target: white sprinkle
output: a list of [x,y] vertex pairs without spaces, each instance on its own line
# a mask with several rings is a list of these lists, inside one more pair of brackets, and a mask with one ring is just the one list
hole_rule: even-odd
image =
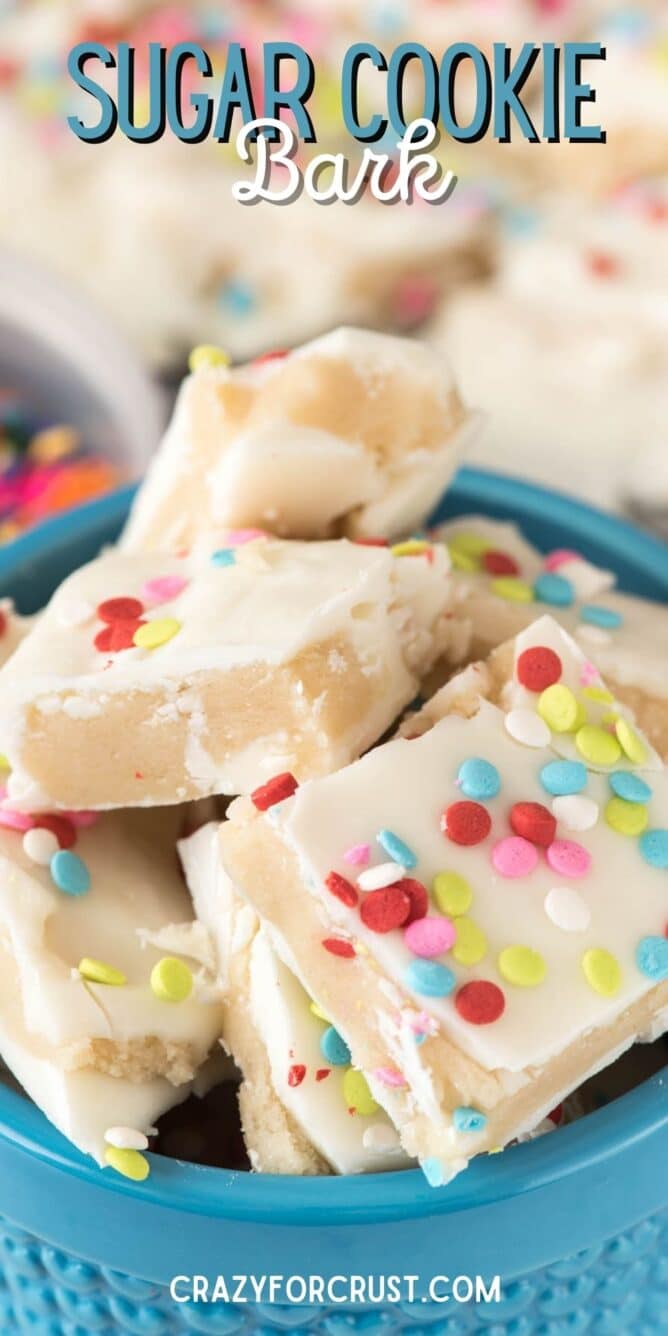
[[551,738],[551,733],[549,727],[539,715],[528,709],[522,708],[514,708],[505,715],[505,726],[508,733],[517,741],[529,747],[543,747],[549,745]]
[[363,1145],[365,1149],[373,1153],[381,1153],[399,1148],[399,1141],[398,1134],[392,1126],[382,1123],[374,1123],[365,1129],[363,1135]]
[[573,831],[585,831],[595,826],[598,820],[600,811],[598,803],[585,795],[565,795],[555,797],[552,803],[552,812],[556,819],[567,829]]
[[91,603],[83,599],[74,598],[58,606],[57,613],[58,620],[64,627],[73,627],[82,625],[93,617],[95,610]]
[[31,861],[44,866],[49,865],[53,855],[59,851],[60,846],[57,838],[53,832],[44,828],[32,828],[27,831],[23,837],[22,844],[24,852]]
[[569,887],[558,887],[550,890],[545,897],[544,906],[547,915],[556,926],[566,932],[583,932],[588,928],[591,917],[590,910],[579,892]]
[[360,889],[364,891],[369,891],[386,887],[396,883],[406,875],[406,869],[395,862],[387,862],[365,869],[358,877],[357,882]]
[[106,1143],[119,1149],[124,1149],[142,1151],[148,1149],[148,1137],[142,1132],[125,1126],[114,1126],[106,1130],[104,1137]]
[[612,638],[610,632],[603,628],[583,623],[576,627],[575,634],[578,639],[587,643],[597,645],[606,645],[610,643]]
[[614,573],[595,566],[582,558],[578,558],[562,563],[559,569],[559,574],[567,578],[573,587],[577,599],[581,601],[592,599],[613,588],[616,581]]

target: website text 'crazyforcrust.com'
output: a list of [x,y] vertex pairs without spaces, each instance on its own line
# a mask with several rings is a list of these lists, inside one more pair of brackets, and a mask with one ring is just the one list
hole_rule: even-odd
[[453,1277],[444,1274],[428,1277],[417,1275],[337,1275],[329,1276],[271,1275],[240,1275],[208,1277],[201,1275],[176,1275],[170,1282],[170,1297],[177,1303],[207,1303],[344,1304],[443,1303],[499,1303],[502,1297],[500,1276],[490,1277],[458,1275]]

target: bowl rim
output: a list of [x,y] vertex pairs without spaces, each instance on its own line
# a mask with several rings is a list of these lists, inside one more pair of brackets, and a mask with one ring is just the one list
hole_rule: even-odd
[[[356,1176],[304,1177],[254,1174],[192,1164],[151,1154],[151,1176],[138,1185],[103,1170],[69,1143],[22,1093],[0,1085],[0,1142],[90,1185],[158,1206],[210,1217],[251,1221],[340,1225],[450,1214],[512,1199],[618,1157],[668,1126],[665,1075],[661,1071],[610,1104],[550,1135],[516,1146],[500,1155],[481,1157],[442,1191],[432,1189],[418,1169]],[[463,468],[451,493],[471,511],[515,507],[537,519],[544,519],[548,505],[550,522],[583,527],[591,540],[610,546],[611,537],[620,556],[654,568],[668,592],[668,549],[664,543],[623,520],[562,494],[504,475]],[[121,524],[136,489],[127,486],[65,514],[53,517],[0,550],[0,579],[73,537],[91,539]]]

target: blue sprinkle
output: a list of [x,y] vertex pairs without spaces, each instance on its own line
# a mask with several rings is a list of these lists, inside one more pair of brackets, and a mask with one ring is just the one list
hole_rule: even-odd
[[451,970],[436,961],[419,958],[411,961],[405,971],[405,980],[408,987],[421,996],[442,997],[449,995],[455,987],[456,981],[455,976]]
[[439,1187],[444,1185],[447,1180],[441,1161],[436,1157],[431,1157],[421,1162],[421,1169],[428,1183],[432,1187]]
[[657,936],[648,936],[641,940],[636,951],[636,962],[640,971],[647,977],[656,983],[668,979],[668,938]]
[[459,787],[467,798],[482,801],[494,798],[499,793],[501,786],[501,781],[499,773],[496,767],[484,759],[473,757],[466,760],[460,767],[457,778]]
[[577,794],[583,791],[587,784],[587,769],[580,761],[551,761],[540,770],[540,780],[543,787],[548,793],[554,796]]
[[391,830],[382,829],[376,836],[378,842],[392,860],[407,869],[413,869],[417,864],[418,858],[409,847]]
[[427,1037],[426,1033],[422,1032],[416,1032],[414,1036],[416,1046],[421,1046],[425,1041]]
[[614,610],[597,605],[583,605],[580,611],[581,620],[586,623],[604,629],[613,629],[619,627],[622,623],[623,619],[621,614]]
[[633,772],[619,770],[609,774],[610,786],[615,795],[629,802],[639,804],[647,803],[652,798],[652,789],[646,782]]
[[482,1130],[487,1124],[487,1119],[486,1115],[473,1107],[459,1106],[453,1111],[453,1125],[458,1132],[477,1132]]
[[649,865],[659,869],[668,869],[668,829],[652,829],[644,832],[641,836],[639,842],[640,851],[644,859]]
[[55,885],[64,892],[70,895],[77,896],[85,894],[90,889],[90,874],[86,865],[80,857],[68,850],[60,850],[52,856],[50,863],[50,872]]
[[572,583],[564,577],[552,572],[544,572],[535,581],[533,589],[535,600],[552,606],[569,607],[575,602],[575,592]]
[[322,1033],[320,1041],[320,1048],[323,1058],[333,1066],[348,1066],[351,1062],[351,1056],[349,1048],[342,1037],[334,1027],[330,1026]]
[[236,557],[233,549],[224,548],[218,550],[212,554],[211,560],[213,564],[219,567],[228,567],[236,564]]
[[227,308],[235,314],[241,316],[249,314],[257,305],[255,293],[248,284],[240,280],[230,280],[219,290],[218,299],[220,305]]

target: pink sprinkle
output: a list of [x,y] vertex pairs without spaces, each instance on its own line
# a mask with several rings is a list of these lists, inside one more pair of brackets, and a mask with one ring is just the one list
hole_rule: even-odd
[[168,575],[147,580],[142,589],[142,597],[147,604],[154,606],[167,602],[178,596],[188,584],[188,580],[180,576]]
[[545,557],[544,562],[544,566],[547,571],[557,571],[559,567],[568,562],[576,560],[581,560],[581,554],[574,550],[564,549],[556,549]]
[[585,661],[582,666],[580,672],[580,683],[584,686],[589,686],[600,682],[600,676],[598,671],[595,666],[589,661]]
[[591,867],[591,856],[585,848],[576,842],[565,840],[556,840],[547,848],[546,855],[549,865],[562,876],[575,879],[585,876]]
[[268,537],[267,532],[257,528],[244,528],[240,529],[232,530],[227,531],[225,538],[226,544],[233,547],[242,545],[260,538],[264,538]]
[[374,1075],[384,1085],[390,1087],[398,1088],[406,1086],[407,1082],[401,1073],[396,1069],[389,1067],[382,1067],[375,1070]]
[[370,845],[365,843],[352,846],[343,853],[343,861],[350,865],[357,866],[363,866],[368,863],[370,855]]
[[409,950],[419,957],[435,957],[448,950],[454,945],[456,938],[456,930],[451,920],[446,917],[437,917],[433,916],[416,919],[407,926],[404,931],[404,941]]
[[0,808],[0,826],[19,831],[26,831],[33,828],[35,824],[34,817],[4,806]]
[[93,826],[99,819],[101,813],[94,811],[63,811],[61,815],[66,818],[77,828],[85,829]]
[[422,1035],[435,1035],[438,1031],[438,1027],[436,1021],[427,1012],[423,1011],[409,1019],[408,1023],[410,1028],[415,1034]]
[[524,837],[518,836],[511,836],[503,839],[496,844],[492,851],[492,860],[495,868],[505,878],[519,878],[530,874],[538,864],[538,854],[534,845]]

